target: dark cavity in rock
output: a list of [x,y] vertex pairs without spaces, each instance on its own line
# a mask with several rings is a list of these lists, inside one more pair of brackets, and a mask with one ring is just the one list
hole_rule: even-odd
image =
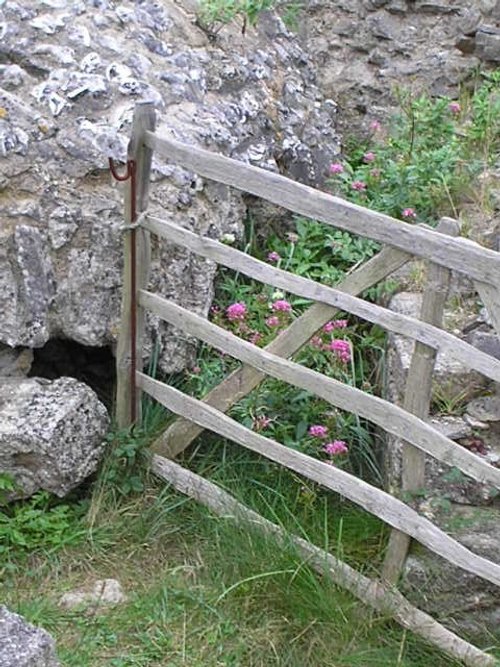
[[42,347],[34,350],[34,358],[29,377],[41,377],[53,380],[60,377],[67,376],[80,380],[92,388],[110,411],[112,406],[115,380],[115,360],[112,353],[111,346],[96,347],[83,345],[70,340],[60,339],[51,339]]

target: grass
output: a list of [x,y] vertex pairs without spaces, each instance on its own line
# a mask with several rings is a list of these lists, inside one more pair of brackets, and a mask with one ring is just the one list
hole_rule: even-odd
[[[403,667],[451,666],[456,664],[380,615],[374,613],[325,578],[314,573],[292,548],[277,547],[273,540],[241,526],[228,517],[220,519],[143,473],[144,492],[122,495],[110,482],[105,492],[98,484],[86,516],[74,515],[75,529],[85,527],[85,536],[78,545],[61,544],[59,549],[35,548],[29,556],[19,551],[11,554],[9,571],[4,573],[3,600],[9,607],[54,634],[63,667],[114,667],[205,666],[374,667],[398,664]],[[268,518],[325,548],[371,575],[378,567],[388,532],[379,520],[291,473],[229,443],[204,435],[184,464],[216,482]],[[64,592],[106,577],[119,578],[129,601],[115,608],[92,611],[69,611],[58,608],[57,601]]]

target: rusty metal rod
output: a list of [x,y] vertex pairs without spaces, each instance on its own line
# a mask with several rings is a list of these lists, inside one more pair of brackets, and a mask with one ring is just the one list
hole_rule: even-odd
[[131,424],[134,424],[137,419],[137,396],[135,379],[137,366],[137,296],[136,292],[137,278],[137,239],[135,223],[137,219],[136,200],[136,161],[129,159],[126,165],[126,171],[123,175],[119,175],[112,159],[113,158],[109,158],[109,167],[112,175],[118,182],[124,182],[130,179],[130,211],[131,225],[128,231],[130,232],[130,259],[131,263],[130,280],[131,299],[130,304],[130,413]]

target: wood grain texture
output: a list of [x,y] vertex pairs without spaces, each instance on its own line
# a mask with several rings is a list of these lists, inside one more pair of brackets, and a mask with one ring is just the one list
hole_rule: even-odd
[[465,365],[476,370],[493,380],[500,382],[500,362],[447,332],[413,317],[393,312],[387,309],[336,289],[324,286],[312,280],[295,275],[269,265],[242,252],[213,240],[195,234],[172,223],[148,215],[144,222],[144,227],[152,232],[214,261],[262,282],[306,298],[346,311],[391,331],[417,340],[437,350],[444,351]]
[[422,544],[457,566],[500,586],[500,566],[472,552],[437,527],[427,519],[419,516],[417,512],[389,494],[340,469],[291,449],[248,429],[221,412],[179,391],[141,373],[137,373],[137,380],[142,389],[174,413],[181,415],[220,435],[225,437],[320,484],[325,487],[342,495],[392,526],[409,534]]
[[[432,382],[436,356],[436,350],[417,341],[414,348],[407,376],[403,405],[404,409],[422,419],[428,418],[432,392]],[[448,292],[451,274],[451,270],[430,262],[427,268],[427,278],[422,299],[420,320],[437,327],[442,327],[444,310]],[[425,454],[406,441],[402,442],[401,458],[402,478],[401,483],[403,491],[415,492],[425,487]],[[411,541],[408,535],[394,529],[391,533],[382,569],[382,578],[394,585],[399,578],[406,560]],[[458,236],[460,229],[459,225],[455,220],[444,218],[439,222],[438,231],[451,236]]]
[[474,454],[445,437],[432,427],[404,410],[378,397],[370,395],[298,364],[281,358],[249,343],[229,332],[173,303],[155,295],[140,289],[138,302],[164,320],[210,345],[271,376],[311,392],[334,406],[365,418],[401,439],[405,439],[437,459],[457,468],[478,481],[489,483],[500,488],[500,471]]
[[472,278],[496,285],[500,284],[500,255],[467,239],[451,239],[430,228],[426,229],[403,222],[293,181],[285,177],[193,146],[189,146],[170,138],[160,137],[151,132],[147,132],[145,138],[147,145],[169,160],[202,176],[225,184],[260,197],[294,212],[365,237],[387,244],[471,276]]
[[477,290],[492,322],[496,332],[500,337],[500,282],[496,285],[491,285],[476,280],[475,285]]
[[[123,286],[120,325],[118,335],[116,359],[117,386],[116,391],[116,420],[118,428],[123,429],[132,424],[131,406],[132,399],[131,392],[131,307],[132,303],[131,280],[132,265],[131,261],[132,243],[135,243],[137,260],[136,265],[136,284],[138,288],[147,286],[150,264],[150,233],[144,229],[133,230],[129,229],[124,232],[124,257]],[[136,213],[146,210],[148,199],[152,152],[144,143],[145,131],[153,131],[155,126],[155,113],[153,104],[147,103],[137,105],[134,113],[132,131],[127,153],[127,159],[136,161]],[[136,358],[140,363],[142,352],[142,339],[144,327],[144,315],[139,306],[136,315]],[[132,222],[131,197],[131,179],[126,182],[125,193],[125,226],[129,227]],[[140,391],[136,391],[136,414],[140,421]]]
[[[266,346],[266,350],[284,358],[291,357],[301,349],[319,329],[339,314],[336,308],[320,303],[315,303],[304,313],[296,319],[271,342]],[[412,256],[394,248],[386,248],[349,275],[347,275],[337,289],[350,294],[358,294],[378,283],[405,264]],[[233,405],[247,395],[265,379],[265,374],[249,366],[242,366],[231,373],[203,398],[204,402],[225,412]],[[192,422],[180,418],[171,424],[159,438],[152,444],[152,450],[167,457],[175,457],[190,445],[203,430],[200,426]]]
[[276,540],[278,548],[288,548],[291,543],[300,556],[323,577],[326,573],[334,583],[347,590],[358,599],[384,615],[388,614],[402,626],[421,637],[453,658],[460,660],[469,667],[493,667],[498,663],[495,659],[459,637],[432,618],[412,605],[399,592],[363,575],[349,566],[343,561],[305,540],[286,531],[245,506],[228,493],[215,484],[169,460],[156,455],[152,460],[152,471],[178,491],[211,509],[214,513],[227,519],[233,517],[235,521],[246,524],[252,530],[259,529]]

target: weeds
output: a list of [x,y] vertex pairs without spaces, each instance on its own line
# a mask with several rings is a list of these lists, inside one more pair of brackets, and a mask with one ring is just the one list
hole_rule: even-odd
[[435,224],[441,215],[457,216],[461,204],[468,199],[475,200],[477,179],[493,165],[498,156],[500,129],[500,71],[483,74],[481,83],[471,95],[464,94],[460,102],[444,98],[432,99],[424,95],[415,97],[407,91],[399,90],[398,95],[401,112],[387,129],[375,120],[371,126],[371,135],[365,144],[356,139],[347,150],[348,159],[331,165],[331,185],[334,191],[362,205],[410,222],[420,221]]
[[19,501],[3,507],[0,511],[0,576],[8,571],[15,571],[25,562],[29,555],[41,553],[54,553],[68,546],[80,543],[83,539],[86,533],[83,519],[88,503],[84,502],[70,504],[57,502],[49,493],[40,491],[27,501]]
[[298,30],[300,15],[304,9],[304,4],[299,0],[200,0],[197,16],[197,23],[211,38],[215,38],[224,26],[235,21],[240,21],[242,35],[246,32],[248,26],[255,26],[261,14],[266,11],[276,11],[281,17],[286,26],[291,30]]
[[451,382],[447,383],[434,383],[432,399],[432,412],[437,415],[454,415],[459,416],[464,414],[467,404],[474,395],[474,391],[478,389],[473,386],[460,390]]
[[197,20],[200,26],[209,34],[215,36],[227,24],[237,19],[241,19],[242,31],[243,35],[246,30],[247,24],[254,26],[260,14],[264,11],[273,9],[277,0],[201,0],[199,7]]
[[[113,527],[113,547],[97,551],[88,540],[66,551],[56,564],[49,553],[46,558],[52,566],[41,579],[39,568],[26,568],[14,585],[6,587],[3,600],[12,608],[55,634],[62,667],[133,667],[229,665],[237,667],[302,666],[350,667],[354,665],[375,667],[396,664],[399,655],[401,667],[426,667],[430,664],[452,667],[455,663],[409,635],[382,616],[373,613],[309,567],[290,545],[277,545],[272,538],[237,523],[231,516],[215,519],[207,510],[164,487],[160,490],[152,480],[140,496],[123,498],[119,511],[120,529],[113,509],[103,505],[96,519],[96,528]],[[375,566],[382,552],[386,531],[378,520],[296,475],[228,443],[210,440],[187,463],[275,522],[342,557],[357,567]],[[83,577],[93,579],[117,575],[126,591],[129,602],[93,616],[59,609],[56,599]],[[36,581],[37,596],[32,593]]]

